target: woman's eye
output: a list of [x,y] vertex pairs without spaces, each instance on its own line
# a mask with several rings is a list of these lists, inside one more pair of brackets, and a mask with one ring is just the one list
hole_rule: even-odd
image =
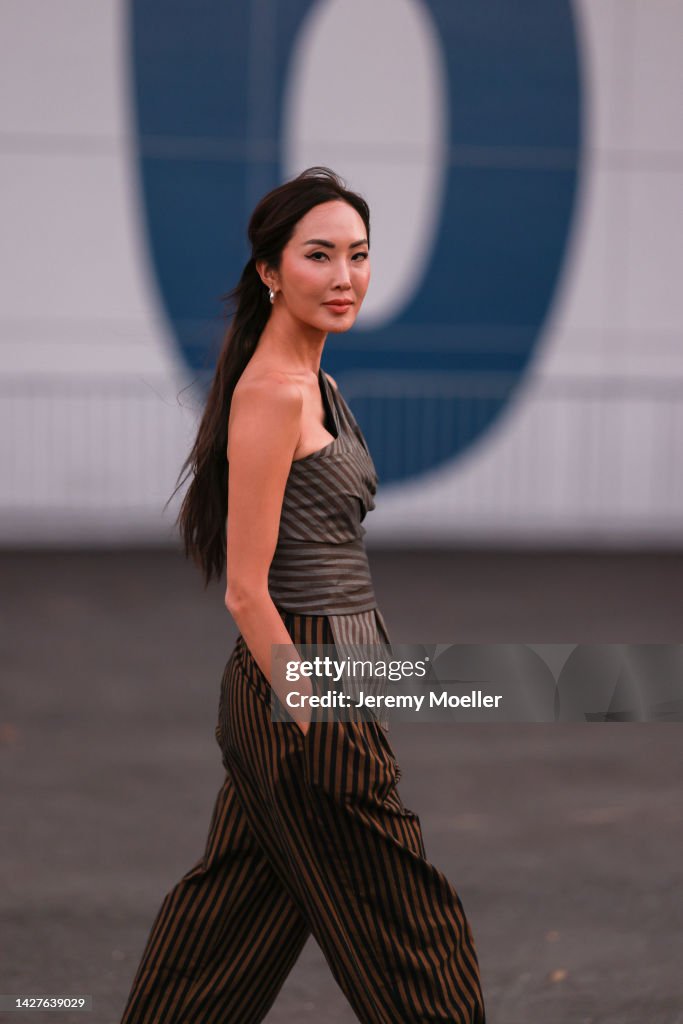
[[[322,257],[325,259],[329,258],[326,252],[317,251],[316,252],[310,253],[307,258],[320,262],[321,260],[317,259],[317,257]],[[370,253],[366,252],[358,252],[353,255],[352,260],[355,261],[366,261]],[[360,260],[357,258],[360,257]]]

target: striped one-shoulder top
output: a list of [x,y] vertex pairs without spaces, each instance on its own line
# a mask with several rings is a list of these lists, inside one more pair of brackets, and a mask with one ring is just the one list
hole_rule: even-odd
[[[284,492],[277,545],[269,571],[268,587],[271,598],[281,612],[326,615],[329,621],[336,649],[340,657],[352,655],[356,644],[381,645],[390,643],[388,632],[376,600],[363,538],[366,532],[362,522],[368,512],[374,509],[378,478],[371,455],[360,428],[339,389],[334,387],[320,367],[318,377],[327,420],[327,428],[335,440],[308,455],[293,461]],[[384,729],[388,729],[388,720],[374,709],[371,713]]]

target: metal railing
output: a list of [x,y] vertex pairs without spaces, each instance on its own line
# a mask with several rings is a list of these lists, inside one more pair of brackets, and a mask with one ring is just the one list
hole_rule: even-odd
[[[683,524],[683,381],[677,379],[545,377],[530,375],[522,379],[483,375],[338,372],[338,383],[363,428],[379,472],[381,486],[420,486],[422,481],[454,471],[442,512],[511,520],[532,505],[538,515],[561,522],[622,512],[627,518]],[[200,385],[147,375],[143,378],[49,377],[0,378],[0,509],[5,523],[33,514],[50,534],[52,512],[72,512],[82,517],[159,520],[195,436],[203,398]]]

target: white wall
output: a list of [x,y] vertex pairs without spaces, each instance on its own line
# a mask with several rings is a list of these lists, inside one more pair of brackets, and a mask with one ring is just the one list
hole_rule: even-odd
[[[125,5],[103,0],[2,0],[0,41],[0,354],[0,543],[167,541],[178,502],[161,514],[192,440],[198,410],[195,390],[176,397],[190,379],[179,359],[147,259],[131,138]],[[498,423],[463,456],[407,483],[385,487],[367,524],[369,542],[492,541],[655,545],[683,541],[683,290],[679,284],[683,262],[683,121],[677,101],[683,91],[683,7],[678,0],[581,0],[576,6],[587,87],[585,165],[572,235],[559,291],[525,383]],[[395,267],[370,313],[382,317],[382,295],[392,298],[392,281],[405,281],[405,267]],[[374,209],[372,161],[365,158],[356,172]],[[307,161],[305,132],[289,148],[293,164]],[[325,146],[317,142],[313,163],[326,162]],[[415,233],[418,249],[429,232]]]

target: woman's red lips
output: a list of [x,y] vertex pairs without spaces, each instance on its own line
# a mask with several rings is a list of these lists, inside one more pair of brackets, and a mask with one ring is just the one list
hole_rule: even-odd
[[330,301],[323,304],[328,305],[336,309],[346,309],[350,307],[353,303],[350,301]]

